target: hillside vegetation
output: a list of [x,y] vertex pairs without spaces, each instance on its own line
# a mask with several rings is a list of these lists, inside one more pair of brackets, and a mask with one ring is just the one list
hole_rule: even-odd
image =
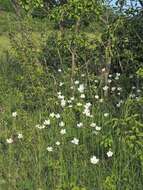
[[14,1],[0,1],[0,190],[124,190],[143,190],[143,56],[143,20],[142,1],[132,2],[127,6],[125,1],[119,1],[114,7],[115,1],[109,6],[109,1],[85,0],[62,0],[56,1],[52,0]]

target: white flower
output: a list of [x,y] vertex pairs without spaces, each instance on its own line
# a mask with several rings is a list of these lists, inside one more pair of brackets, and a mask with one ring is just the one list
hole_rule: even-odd
[[81,74],[81,77],[84,77],[85,75],[86,74]]
[[50,120],[48,119],[49,120],[45,120],[43,124],[46,125],[50,125]]
[[90,117],[91,116],[90,111],[89,109],[85,109],[83,112],[83,114],[87,116],[88,117]]
[[58,69],[58,72],[62,72],[62,70],[60,69]]
[[73,85],[72,87],[71,85],[70,89],[74,89]]
[[106,68],[102,68],[102,72],[105,72],[106,70]]
[[63,86],[65,84],[62,82],[60,82],[59,86]]
[[61,101],[61,106],[64,107],[65,107],[66,103],[66,102],[63,98]]
[[70,108],[71,108],[74,106],[72,105],[67,106]]
[[118,87],[117,90],[120,91],[123,89],[120,87]]
[[64,127],[65,125],[65,124],[62,120],[59,124],[60,127]]
[[59,95],[61,95],[61,91],[56,93]]
[[113,152],[109,150],[107,153],[108,158],[109,157],[112,157],[113,153]]
[[80,97],[80,98],[84,99],[85,98],[85,94],[81,94]]
[[68,104],[69,103],[73,102],[71,100],[67,100]]
[[96,125],[96,130],[99,131],[101,130],[101,127],[97,126]]
[[80,84],[78,90],[81,94],[82,93],[84,92],[84,84]]
[[66,135],[66,129],[61,129],[60,134],[64,135],[65,133]]
[[71,97],[70,100],[72,101],[76,98],[73,97]]
[[39,125],[39,124],[35,126],[35,127],[39,129],[43,129],[47,126],[43,125]]
[[61,144],[58,140],[55,144],[58,146]]
[[55,113],[53,111],[51,114],[50,112],[50,117],[54,118],[55,117]]
[[116,89],[116,87],[112,87],[111,90],[111,91],[115,91]]
[[11,138],[10,138],[5,141],[9,144],[13,143],[13,139]]
[[98,101],[101,103],[103,103],[104,100],[102,98]]
[[109,74],[109,78],[113,77],[112,76],[112,74]]
[[99,161],[99,159],[95,156],[93,156],[90,158],[90,162],[93,164],[97,164]]
[[115,80],[119,80],[119,77],[117,76],[116,75]]
[[79,106],[82,106],[82,103],[78,102],[77,105],[77,106],[81,107]]
[[76,145],[80,144],[79,143],[79,139],[75,138],[72,140],[71,139],[71,143],[75,144]]
[[82,124],[81,122],[77,124],[78,129],[79,128],[83,127],[83,122]]
[[73,83],[78,84],[79,84],[79,81],[77,80]]
[[64,99],[64,96],[60,94],[58,95],[58,99],[62,99],[60,100]]
[[107,91],[109,87],[108,86],[104,86],[103,89],[105,91]]
[[95,126],[96,128],[96,123],[91,123],[90,126],[94,128]]
[[23,136],[20,132],[18,135],[18,139],[22,139],[23,137]]
[[109,113],[104,113],[104,117],[108,117],[109,115]]
[[135,89],[137,88],[134,86],[132,86],[133,91]]
[[113,81],[110,79],[108,79],[108,83],[111,83]]
[[60,114],[58,112],[56,115],[55,113],[55,116],[58,120],[60,118]]
[[119,73],[115,73],[117,74],[115,75],[119,77],[121,74]]
[[99,95],[95,95],[95,99],[99,99]]
[[136,91],[139,93],[142,91],[139,89]]
[[16,117],[17,116],[17,112],[13,112],[12,115],[12,117]]
[[131,79],[135,76],[132,75],[130,75],[129,78]]
[[84,105],[85,108],[89,108],[92,104],[89,102]]
[[53,148],[51,147],[47,147],[48,152],[52,152],[53,150]]

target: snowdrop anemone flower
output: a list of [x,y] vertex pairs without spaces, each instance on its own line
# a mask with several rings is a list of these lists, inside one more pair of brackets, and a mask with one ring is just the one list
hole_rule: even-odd
[[54,118],[55,117],[55,113],[53,111],[51,114],[50,112],[50,117]]
[[71,139],[71,143],[77,145],[79,144],[79,139],[75,138],[72,140]]
[[60,94],[59,96],[58,94],[58,99],[62,100],[63,98],[64,100],[64,96]]
[[72,101],[75,99],[74,96],[69,99]]
[[119,77],[121,74],[119,73],[115,73],[117,74],[115,75]]
[[39,124],[35,126],[35,127],[39,129],[43,129],[47,126],[43,125],[39,125]]
[[50,125],[50,120],[48,119],[49,120],[45,120],[43,124],[46,125]]
[[80,98],[84,99],[85,98],[85,94],[81,94],[80,97]]
[[113,81],[110,79],[108,79],[108,83],[111,83]]
[[100,71],[105,72],[106,70],[106,68],[102,68],[102,70]]
[[119,80],[119,77],[117,76],[116,75],[115,80]]
[[104,100],[102,98],[98,101],[101,103],[103,103]]
[[63,81],[62,83],[61,81],[59,85],[60,87],[64,85]]
[[109,115],[109,113],[104,113],[104,117],[108,117]]
[[112,87],[111,90],[113,93],[116,89],[116,87]]
[[83,122],[82,124],[81,122],[77,124],[78,129],[79,128],[83,127]]
[[67,100],[68,103],[72,103],[72,101],[71,100]]
[[65,133],[66,135],[66,129],[61,129],[60,134],[64,135]]
[[81,107],[79,106],[82,106],[82,103],[78,102],[77,105],[77,106]]
[[106,91],[110,88],[106,85],[106,86],[103,87],[103,90]]
[[12,115],[12,117],[16,117],[17,116],[17,112],[13,112]]
[[79,85],[79,81],[77,80],[73,83],[77,85],[78,83]]
[[55,117],[58,119],[61,117],[59,113],[55,114]]
[[60,69],[58,69],[58,72],[62,72],[62,70]]
[[64,127],[65,125],[65,124],[62,120],[59,124],[60,127]]
[[135,89],[137,88],[134,86],[132,86],[133,91]]
[[99,99],[99,95],[95,95],[95,99]]
[[98,80],[94,80],[95,83],[98,83]]
[[54,151],[53,150],[53,148],[51,147],[47,147],[47,151],[50,152]]
[[99,160],[96,156],[92,156],[90,159],[90,162],[95,165],[96,164],[100,161]]
[[84,84],[80,84],[78,88],[78,91],[81,93],[85,92],[84,91]]
[[101,129],[101,127],[97,126],[94,128],[98,131],[102,130]]
[[120,87],[118,87],[117,90],[120,91],[123,89]]
[[63,98],[61,101],[61,106],[64,107],[65,107],[66,103],[66,102]]
[[108,158],[109,157],[112,157],[113,155],[113,153],[110,149],[107,153]]
[[18,135],[18,139],[22,139],[23,137],[23,136],[20,132]]
[[91,117],[91,114],[89,108],[85,108],[83,112],[83,114],[87,116],[87,117]]
[[109,78],[113,77],[112,76],[112,74],[109,74]]
[[96,127],[96,123],[91,123],[90,126],[91,127],[95,128]]
[[10,138],[5,141],[9,144],[13,143],[13,139],[11,138]]
[[87,108],[91,107],[91,103],[89,102],[85,104],[84,107]]
[[61,144],[58,140],[55,144],[58,146]]

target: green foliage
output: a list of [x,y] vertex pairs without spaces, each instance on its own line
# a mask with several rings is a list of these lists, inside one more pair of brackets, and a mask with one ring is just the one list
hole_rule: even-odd
[[[143,148],[142,144],[143,130],[143,111],[142,48],[141,44],[142,40],[142,20],[139,14],[132,16],[120,13],[115,13],[104,5],[98,4],[97,6],[98,1],[75,0],[71,0],[66,4],[52,9],[51,15],[59,25],[61,21],[68,21],[71,19],[73,23],[67,27],[63,27],[63,31],[53,29],[47,19],[40,20],[42,24],[28,16],[28,18],[21,18],[14,29],[11,28],[10,35],[10,50],[0,60],[0,164],[0,189],[25,190],[103,190],[115,190],[119,189],[128,190],[142,190],[143,184]],[[29,14],[36,8],[42,5],[40,1],[21,1],[22,5]],[[90,32],[90,28],[92,23],[97,27]],[[89,22],[89,27],[83,24],[83,21]],[[95,22],[90,17],[96,18]],[[79,20],[81,27],[78,28]]]

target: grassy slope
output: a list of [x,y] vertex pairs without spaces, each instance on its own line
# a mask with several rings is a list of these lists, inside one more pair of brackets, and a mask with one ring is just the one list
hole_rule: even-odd
[[[84,104],[91,100],[88,95],[92,92],[87,91],[87,96],[86,100],[81,99],[78,90],[73,104],[74,109],[66,107],[65,109],[61,108],[59,100],[56,97],[57,92],[60,91],[64,94],[66,99],[70,99],[73,93],[70,89],[70,79],[66,77],[66,73],[58,74],[55,84],[55,78],[40,74],[32,81],[25,80],[23,86],[14,80],[20,75],[18,66],[13,62],[4,58],[0,71],[0,126],[1,130],[0,137],[0,189],[5,190],[62,190],[142,190],[142,181],[141,166],[138,151],[138,145],[135,139],[136,137],[128,135],[128,129],[134,134],[139,135],[131,129],[135,126],[140,131],[141,127],[133,117],[134,112],[140,115],[139,110],[135,111],[131,110],[130,102],[126,101],[122,108],[114,108],[116,107],[108,104],[110,100],[106,101],[102,104],[94,101],[93,112],[94,118],[87,118],[81,114],[82,109],[76,106],[77,101]],[[8,18],[2,25],[1,23],[0,50],[2,55],[5,49],[10,47],[9,39],[7,33],[11,28]],[[49,114],[53,111],[60,114],[62,119],[51,119],[51,126],[41,130],[35,127],[36,124],[42,124],[44,120],[49,118]],[[28,105],[32,102],[39,105],[38,109],[33,109],[33,113],[26,111],[25,106],[28,100]],[[66,125],[67,134],[64,136],[60,135],[59,121],[64,121]],[[94,135],[95,129],[89,127],[92,122],[96,122],[102,128],[98,135]],[[93,166],[90,162],[91,155],[95,155],[100,159],[99,164]],[[74,145],[70,142],[74,136],[80,140],[79,146]],[[110,149],[114,152],[113,158],[107,158],[106,152]],[[76,77],[82,83],[89,84],[86,76],[82,78]],[[6,143],[6,139],[11,137],[14,138],[14,143],[9,145]],[[75,127],[78,122],[83,122],[85,127],[80,129]],[[18,118],[12,118],[11,114],[14,110],[18,112]],[[52,146],[55,151],[47,153],[46,146]],[[17,133],[23,133],[24,139],[17,139]],[[37,36],[40,34],[36,31],[33,35],[38,44]],[[61,146],[57,147],[55,144],[56,141],[61,141]],[[111,114],[105,118],[103,114],[107,112]],[[64,82],[64,87],[59,86],[60,82]],[[93,90],[93,97],[98,91]],[[138,143],[140,143],[140,137],[137,136]],[[46,88],[43,84],[46,80]],[[26,101],[24,98],[25,94],[27,97]],[[129,118],[126,122],[125,116]],[[44,93],[49,94],[44,97]],[[78,118],[75,112],[79,114]],[[8,21],[9,25],[5,26]],[[33,86],[30,82],[34,82]],[[25,89],[26,93],[22,93]],[[30,79],[32,77],[27,75]],[[122,98],[119,97],[118,101]],[[119,122],[123,122],[121,125]]]

